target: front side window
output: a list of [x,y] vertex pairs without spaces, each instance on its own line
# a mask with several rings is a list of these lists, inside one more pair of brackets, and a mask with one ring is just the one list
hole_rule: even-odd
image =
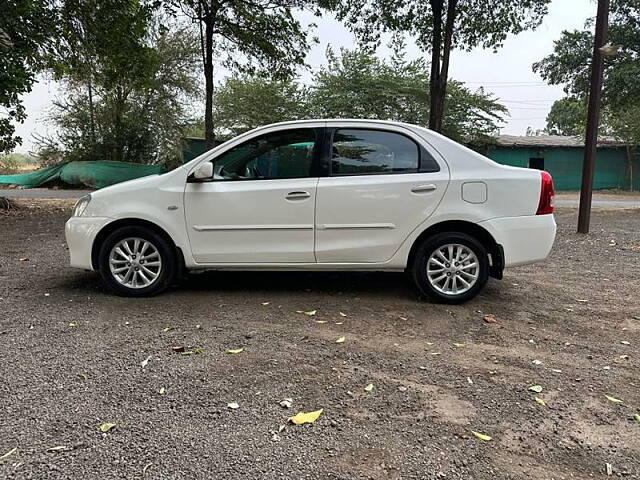
[[332,175],[351,175],[401,173],[409,173],[418,171],[420,154],[418,145],[406,136],[391,132],[374,130],[354,129],[339,129],[334,132],[332,150],[331,169]]
[[243,143],[226,152],[214,160],[214,180],[220,180],[281,179],[307,177],[311,175],[316,139],[315,129],[297,129],[266,134]]

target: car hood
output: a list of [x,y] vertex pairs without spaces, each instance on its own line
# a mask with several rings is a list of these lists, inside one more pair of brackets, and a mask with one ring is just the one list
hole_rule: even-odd
[[97,190],[91,194],[93,198],[100,199],[125,192],[130,192],[139,189],[152,187],[158,185],[162,182],[162,177],[167,174],[155,174],[126,181]]

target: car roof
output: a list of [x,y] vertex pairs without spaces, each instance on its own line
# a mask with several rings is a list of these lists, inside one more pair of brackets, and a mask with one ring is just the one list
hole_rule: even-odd
[[417,125],[402,122],[385,120],[373,119],[338,118],[327,118],[325,119],[320,118],[316,119],[295,120],[280,122],[263,126],[267,127],[293,125],[301,125],[313,123],[324,122],[331,124],[332,123],[365,123],[389,125],[400,126],[408,128],[424,128]]

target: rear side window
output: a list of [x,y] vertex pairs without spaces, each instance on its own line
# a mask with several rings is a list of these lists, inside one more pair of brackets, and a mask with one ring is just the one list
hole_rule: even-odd
[[418,171],[420,162],[420,148],[414,141],[403,135],[386,131],[358,129],[338,129],[334,132],[331,159],[331,175],[354,175],[375,174],[410,173]]

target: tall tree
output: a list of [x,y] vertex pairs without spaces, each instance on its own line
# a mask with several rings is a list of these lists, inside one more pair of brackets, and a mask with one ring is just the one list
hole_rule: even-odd
[[[88,32],[80,36],[68,36],[52,56],[51,65],[63,86],[64,95],[55,102],[49,118],[58,129],[54,138],[42,138],[40,142],[41,150],[56,158],[62,157],[68,160],[111,160],[147,163],[171,162],[179,156],[181,138],[195,117],[192,106],[201,94],[198,64],[199,50],[197,34],[190,25],[170,24],[171,28],[165,27],[168,19],[157,16],[142,18],[146,11],[138,1],[127,1],[129,9],[102,9],[103,2],[121,0],[101,0],[93,5],[97,10],[86,10],[84,24],[78,24],[80,16],[70,16],[78,32]],[[103,15],[117,16],[107,23],[111,28],[91,28],[97,17],[107,21]],[[104,35],[119,38],[110,48]],[[84,8],[89,2],[78,2],[77,6]]]
[[545,132],[552,135],[577,136],[584,136],[586,127],[587,102],[585,98],[579,98],[567,97],[554,102],[548,115],[547,114]]
[[200,32],[202,58],[205,80],[205,132],[207,147],[212,148],[215,143],[213,116],[214,70],[214,61],[218,60],[225,65],[244,72],[250,72],[256,64],[270,71],[273,76],[283,75],[290,76],[298,65],[302,65],[309,45],[307,33],[301,24],[292,14],[292,10],[304,8],[311,3],[302,0],[169,0],[167,4],[173,13],[182,13],[199,24]]
[[[305,85],[293,80],[268,80],[244,76],[238,76],[227,79],[214,91],[216,129],[222,134],[236,134],[257,126],[284,120],[326,117],[359,118],[372,118],[422,124],[426,123],[429,101],[427,65],[423,60],[406,61],[403,44],[395,42],[393,56],[388,60],[381,60],[367,49],[343,50],[338,54],[329,49],[327,53],[328,65],[316,72],[310,85]],[[443,130],[448,136],[465,142],[486,141],[497,131],[497,125],[507,113],[507,109],[482,91],[472,92],[459,82],[452,81],[447,94],[448,109],[444,121]]]
[[362,41],[376,45],[380,40],[382,32],[402,32],[415,37],[419,45],[431,54],[429,90],[430,94],[429,127],[436,131],[442,131],[451,52],[455,48],[467,50],[477,47],[496,49],[502,45],[508,34],[516,34],[524,30],[536,28],[540,23],[551,0],[429,0],[428,4],[423,0],[320,0],[320,5],[336,11],[339,19],[347,20],[347,24]]
[[[430,101],[427,63],[422,59],[406,61],[403,43],[392,43],[394,53],[389,61],[381,60],[366,49],[344,50],[338,55],[329,50],[327,54],[328,64],[315,75],[311,91],[311,110],[316,117],[372,118],[399,121],[423,125],[427,123]],[[481,90],[472,92],[460,82],[451,80],[446,94],[449,107],[444,115],[441,131],[451,138],[465,142],[486,141],[497,132],[497,127],[507,113],[507,109]]]
[[22,123],[27,116],[20,96],[31,91],[37,73],[41,67],[42,54],[47,50],[50,39],[56,36],[56,10],[52,0],[4,0],[0,9],[0,152],[9,152],[23,141],[20,137],[15,136],[15,122]]
[[[616,55],[605,58],[604,77],[602,99],[602,128],[605,132],[612,133],[627,141],[640,144],[640,125],[634,125],[638,120],[637,112],[640,108],[640,0],[612,0],[609,20],[609,43],[620,47]],[[568,98],[563,100],[564,106],[588,97],[591,57],[594,39],[593,20],[589,20],[583,30],[563,31],[559,39],[554,41],[554,52],[533,65],[533,69],[551,84],[563,85]]]

